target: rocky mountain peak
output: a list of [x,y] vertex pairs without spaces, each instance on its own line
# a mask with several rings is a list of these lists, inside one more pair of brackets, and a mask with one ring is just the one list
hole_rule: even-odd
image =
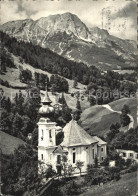
[[75,36],[85,38],[83,39],[87,39],[89,35],[89,31],[85,24],[75,15],[68,12],[67,13],[54,15],[51,15],[47,17],[40,18],[40,19],[36,21],[36,25],[37,25],[41,28],[45,30],[49,33],[51,32],[53,35],[53,32],[59,32],[57,31],[64,32],[64,31],[68,34],[72,34],[72,32]]

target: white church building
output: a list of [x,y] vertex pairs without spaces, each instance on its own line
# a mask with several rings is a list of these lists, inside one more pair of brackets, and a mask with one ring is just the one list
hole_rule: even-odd
[[[59,128],[60,127],[56,125],[56,122],[52,122],[50,119],[54,112],[54,108],[51,105],[51,101],[48,94],[47,89],[46,92],[44,99],[43,99],[41,108],[39,109],[39,113],[41,116],[38,123],[38,160],[45,165],[52,165],[53,169],[58,172],[60,173],[62,171],[58,171],[58,165],[61,165],[63,156],[66,156],[68,164],[72,165],[72,167],[76,168],[76,162],[79,161],[83,162],[82,172],[86,172],[88,163],[89,164],[93,164],[94,162],[95,157],[97,156],[99,163],[103,161],[107,154],[106,146],[106,142],[105,142],[96,136],[93,137],[88,134],[84,129],[80,127],[76,121],[72,119],[64,128],[60,130],[61,131],[63,132],[64,136],[63,140],[61,144],[57,146],[56,143],[56,136],[59,131]],[[78,172],[77,169],[76,172]]]

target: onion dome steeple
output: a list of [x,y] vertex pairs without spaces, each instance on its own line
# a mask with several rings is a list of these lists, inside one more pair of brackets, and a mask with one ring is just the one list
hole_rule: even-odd
[[53,114],[54,110],[54,108],[50,105],[52,102],[49,97],[47,89],[47,83],[46,81],[46,86],[45,95],[42,101],[41,100],[42,105],[39,110],[39,114],[43,116],[44,117],[49,117]]

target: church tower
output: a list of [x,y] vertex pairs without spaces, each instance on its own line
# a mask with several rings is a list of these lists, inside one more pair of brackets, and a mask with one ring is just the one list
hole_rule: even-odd
[[47,89],[47,84],[46,86],[46,90],[45,95],[41,103],[42,103],[42,105],[39,110],[39,115],[40,113],[41,117],[39,120],[38,125],[38,159],[39,161],[47,164],[51,164],[52,158],[52,154],[53,150],[56,146],[56,123],[51,121],[50,118],[53,114],[54,113],[54,109],[51,105],[51,101],[48,94]]

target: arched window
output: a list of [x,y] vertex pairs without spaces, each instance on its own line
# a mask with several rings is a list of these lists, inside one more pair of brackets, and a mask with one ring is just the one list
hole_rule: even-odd
[[42,129],[41,140],[42,141],[43,141],[44,135],[44,133]]
[[52,133],[50,128],[49,133],[49,138],[52,138]]
[[73,163],[77,162],[76,161],[76,152],[73,152]]

